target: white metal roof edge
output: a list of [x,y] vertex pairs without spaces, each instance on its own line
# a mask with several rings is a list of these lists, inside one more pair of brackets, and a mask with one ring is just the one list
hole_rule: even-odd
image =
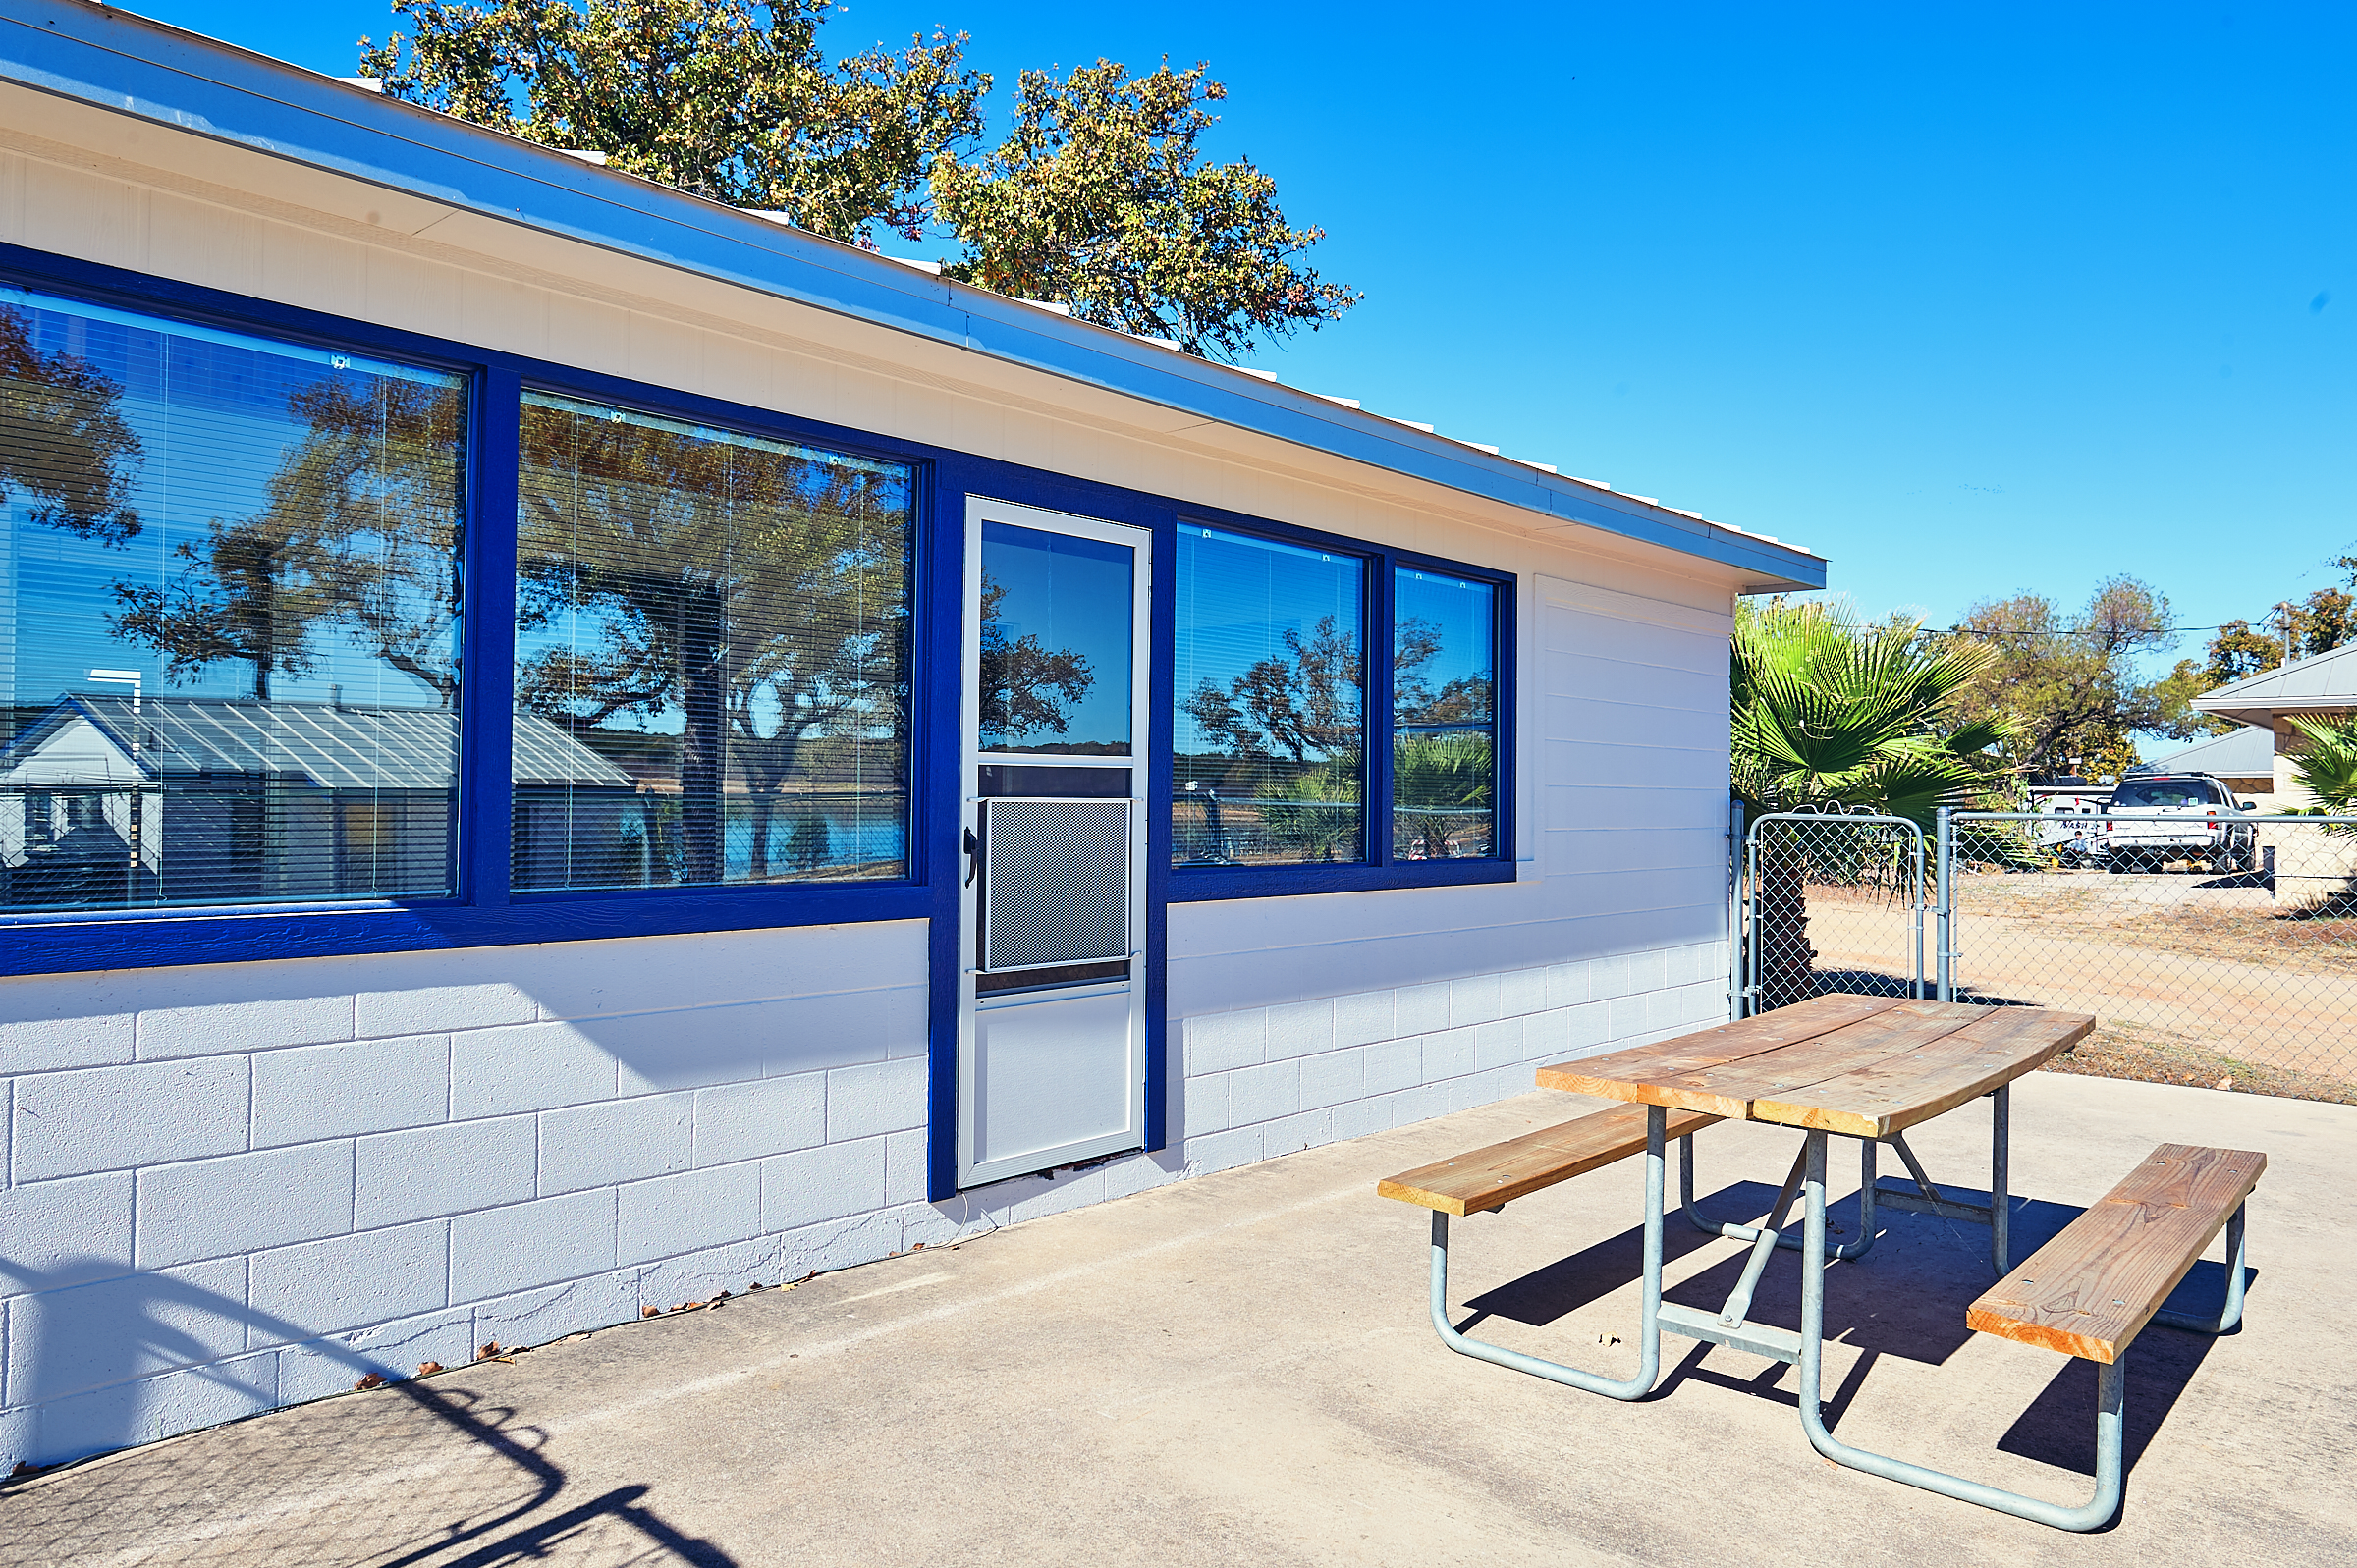
[[2237,719],[2246,724],[2264,725],[2269,721],[2246,718],[2246,713],[2357,707],[2357,643],[2258,673],[2197,696],[2190,703],[2195,710]]
[[0,80],[233,144],[957,347],[1575,524],[1732,567],[1755,577],[1746,591],[1824,587],[1825,560],[1755,534],[1586,484],[1320,396],[924,272],[901,262],[496,133],[243,48],[82,0],[6,0],[0,43]]

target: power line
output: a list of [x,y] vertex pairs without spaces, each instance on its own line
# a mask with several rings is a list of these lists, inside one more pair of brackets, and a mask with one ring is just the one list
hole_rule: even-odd
[[[1939,628],[1920,628],[1919,634],[1990,637],[2083,637],[2106,634],[2099,628],[2060,628],[2050,630],[1993,630],[1960,627]],[[2229,625],[2144,627],[2125,628],[2125,635],[2165,635],[2195,632],[2227,630]],[[2244,629],[2250,629],[2248,622],[2242,622]]]

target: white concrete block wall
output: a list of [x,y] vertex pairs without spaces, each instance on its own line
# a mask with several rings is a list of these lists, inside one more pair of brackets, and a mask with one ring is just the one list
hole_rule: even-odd
[[[899,924],[0,981],[0,1083],[11,1124],[0,1203],[0,1463],[53,1462],[350,1388],[366,1372],[405,1377],[426,1360],[459,1365],[486,1340],[524,1345],[730,1290],[862,1262],[1523,1092],[1535,1063],[1666,1035],[1724,1015],[1724,944],[1579,961],[1174,1019],[1171,1149],[927,1203],[923,925]],[[235,1000],[241,975],[256,996],[254,1029]],[[430,981],[396,1005],[388,983]]]
[[8,1108],[0,1174],[0,1463],[55,1461],[350,1387],[367,1371],[406,1376],[426,1359],[457,1365],[487,1339],[525,1344],[708,1295],[869,1260],[959,1227],[924,1200],[926,997],[923,922],[0,980],[0,1091]]
[[440,208],[266,158],[20,92],[0,99],[18,142],[0,151],[0,239],[91,260],[517,352],[1495,567],[1520,575],[1518,881],[1471,887],[1174,906],[1169,912],[1172,1149],[997,1186],[938,1206],[925,1201],[925,959],[921,922],[0,980],[0,1464],[60,1459],[350,1387],[361,1372],[461,1360],[485,1339],[529,1344],[745,1283],[843,1266],[1519,1092],[1538,1061],[1656,1037],[1723,1016],[1727,586],[1435,486],[1371,486],[1355,467],[1134,424],[1135,407],[888,333],[505,226],[442,223]]
[[1186,1126],[1184,1153],[1191,1171],[1222,1168],[1424,1119],[1530,1091],[1538,1065],[1662,1039],[1724,1020],[1727,1015],[1726,944],[1719,940],[1638,954],[1581,960],[1304,1001],[1195,1015],[1183,1021],[1184,1087],[1173,1106],[1173,1123]]

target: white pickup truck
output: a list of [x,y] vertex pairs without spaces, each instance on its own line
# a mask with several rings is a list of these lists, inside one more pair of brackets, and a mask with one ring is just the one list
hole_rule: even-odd
[[2089,857],[2110,872],[2157,871],[2174,860],[2205,861],[2213,871],[2242,873],[2258,869],[2258,828],[2240,818],[2255,806],[2237,801],[2221,782],[2208,774],[2130,775],[2119,782],[2085,846]]

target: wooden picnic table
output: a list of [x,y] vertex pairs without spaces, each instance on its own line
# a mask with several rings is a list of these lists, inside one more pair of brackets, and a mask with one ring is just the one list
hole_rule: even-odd
[[[1912,1210],[1990,1226],[1994,1271],[2002,1276],[2009,1264],[2009,1084],[2066,1051],[2093,1031],[2093,1017],[2039,1008],[1830,994],[1785,1008],[1658,1043],[1539,1068],[1537,1084],[1650,1107],[1790,1126],[1811,1132],[1763,1226],[1708,1220],[1694,1206],[1692,1138],[1680,1137],[1680,1200],[1689,1221],[1706,1232],[1752,1243],[1755,1250],[1734,1292],[1719,1315],[1667,1303],[1659,1309],[1662,1325],[1674,1332],[1798,1363],[1810,1355],[1809,1334],[1745,1322],[1753,1291],[1776,1246],[1809,1252],[1809,1240],[1782,1236],[1786,1213],[1806,1184],[1811,1214],[1823,1221],[1823,1173],[1808,1184],[1809,1161],[1823,1162],[1827,1133],[1860,1141],[1859,1223],[1856,1238],[1831,1248],[1833,1258],[1859,1259],[1875,1244],[1877,1206]],[[1992,1100],[1991,1184],[1982,1202],[1936,1187],[1904,1137],[1905,1130],[1984,1096]],[[1883,1187],[1876,1174],[1877,1149],[1886,1142],[1902,1157],[1916,1190]],[[1658,1203],[1649,1199],[1648,1224],[1657,1223]]]
[[[1432,1319],[1453,1350],[1619,1400],[1645,1397],[1655,1386],[1663,1330],[1799,1366],[1799,1416],[1813,1448],[1835,1463],[2061,1528],[2092,1530],[2116,1513],[2124,1470],[2122,1355],[2147,1321],[2210,1334],[2230,1330],[2242,1316],[2245,1202],[2267,1164],[2260,1152],[2165,1145],[2008,1279],[2009,1085],[2090,1035],[2093,1017],[2035,1008],[1835,995],[1659,1043],[1539,1068],[1537,1084],[1644,1107],[1645,1213],[1638,1374],[1618,1379],[1471,1339],[1448,1321],[1448,1221],[1637,1152],[1627,1110],[1614,1110],[1393,1177],[1378,1191],[1433,1209]],[[1824,1271],[1829,1258],[1861,1258],[1875,1243],[1877,1203],[1988,1224],[1999,1282],[1966,1312],[1970,1327],[2097,1362],[2097,1486],[2089,1502],[2068,1507],[1841,1443],[1823,1423]],[[1722,1117],[1787,1126],[1802,1133],[1802,1148],[1770,1212],[1758,1225],[1710,1221],[1693,1205],[1692,1138]],[[1662,1301],[1666,1150],[1680,1145],[1681,1208],[1697,1227],[1752,1246],[1739,1279],[1720,1312]],[[1987,1195],[1937,1187],[1905,1141],[1905,1131],[1982,1097],[1992,1101],[1992,1171]],[[1859,1226],[1854,1240],[1828,1247],[1827,1144],[1837,1135],[1860,1143]],[[1754,1289],[1780,1244],[1802,1253],[1799,1330],[1749,1321]],[[2228,1231],[2228,1285],[2219,1314],[2168,1311],[2162,1305],[2222,1224]],[[1915,1190],[1883,1186],[1875,1173],[1876,1149],[1888,1143],[1904,1160]],[[1795,1197],[1804,1199],[1803,1236],[1781,1235]]]

